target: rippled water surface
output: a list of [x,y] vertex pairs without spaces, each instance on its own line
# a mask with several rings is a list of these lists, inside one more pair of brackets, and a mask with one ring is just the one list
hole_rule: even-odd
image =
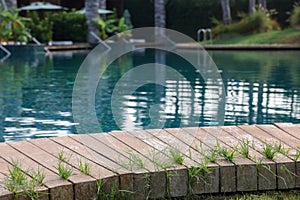
[[[171,54],[164,53],[165,64],[172,67],[187,79],[183,81],[168,80],[163,72],[159,72],[158,77],[166,82],[165,86],[150,83],[140,86],[134,93],[122,96],[122,104],[113,118],[111,107],[112,95],[117,81],[135,66],[155,61],[155,50],[145,50],[126,55],[115,62],[109,67],[99,82],[95,97],[96,112],[103,131],[109,131],[123,129],[129,130],[134,129],[206,125],[217,125],[215,121],[211,120],[211,115],[219,109],[218,101],[206,96],[214,93],[214,88],[208,83],[204,84],[202,79],[193,67],[189,66],[185,61]],[[12,141],[72,134],[76,133],[75,126],[72,115],[72,90],[77,71],[88,52],[65,52],[63,53],[56,53],[49,57],[35,55],[28,58],[12,58],[0,64],[0,136],[2,141]],[[224,116],[224,125],[252,124],[256,123],[260,124],[278,122],[289,122],[300,123],[300,67],[299,60],[300,52],[276,52],[223,52],[215,51],[209,52],[221,73],[226,91],[226,102]],[[135,84],[133,76],[131,84]],[[118,123],[113,119],[117,117]],[[193,124],[189,123],[193,118]]]

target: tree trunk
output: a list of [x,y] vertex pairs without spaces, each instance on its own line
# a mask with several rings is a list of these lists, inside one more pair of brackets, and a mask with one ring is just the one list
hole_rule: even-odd
[[99,5],[99,1],[97,0],[85,0],[86,19],[87,21],[88,29],[88,33],[87,42],[93,45],[93,44],[97,44],[98,42],[96,38],[92,36],[91,32],[96,33],[94,34],[99,35],[99,31],[97,27],[94,24],[95,20],[96,22],[99,15],[98,13]]
[[256,0],[249,0],[249,14],[252,14],[254,12],[255,8],[255,6]]
[[267,10],[267,5],[266,0],[259,0],[259,5],[263,10]]
[[232,20],[231,15],[230,7],[230,3],[229,0],[221,0],[221,4],[223,13],[223,20],[224,24],[230,24]]
[[[154,7],[155,27],[161,28],[165,28],[166,26],[166,14],[164,0],[154,0]],[[164,35],[164,33],[163,29],[160,29],[154,34],[159,35]]]
[[17,8],[17,0],[5,0],[5,2],[8,8]]
[[99,8],[104,9],[106,9],[106,0],[99,0]]

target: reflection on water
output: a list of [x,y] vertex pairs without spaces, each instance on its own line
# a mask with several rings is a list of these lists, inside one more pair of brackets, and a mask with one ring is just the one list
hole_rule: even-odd
[[250,124],[267,124],[277,122],[289,122],[300,123],[300,65],[297,58],[300,56],[299,50],[293,52],[225,52],[213,52],[212,55],[215,62],[223,71],[222,75],[227,91],[227,99],[225,121],[227,125]]
[[[4,63],[0,63],[0,141],[11,141],[71,134],[76,133],[71,111],[72,91],[76,73],[81,63],[87,54],[83,52],[77,53],[61,53],[55,54],[50,57],[35,57],[25,60],[21,58],[13,58]],[[165,64],[172,67],[187,79],[178,81],[170,80],[165,80],[165,86],[154,84],[146,84],[139,87],[133,94],[123,95],[122,107],[117,114],[119,128],[114,120],[111,109],[111,95],[118,80],[134,66],[153,62],[155,58],[155,53],[152,49],[123,56],[109,67],[99,83],[96,95],[96,109],[98,118],[104,131],[109,131],[119,129],[130,129],[190,126],[190,120],[194,121],[194,125],[216,125],[211,116],[220,109],[218,103],[218,89],[213,87],[211,82],[204,83],[201,76],[185,61],[171,54],[166,54]],[[225,110],[225,125],[231,125],[261,123],[286,122],[300,123],[300,68],[298,60],[300,52],[215,52],[209,52],[221,72],[227,96]]]
[[72,118],[71,110],[72,88],[76,71],[85,57],[87,52],[82,53],[72,54],[67,53],[59,54],[55,54],[51,57],[44,56],[28,58],[14,57],[3,63],[0,63],[0,131],[2,140],[8,141],[12,141],[44,137],[67,135],[75,132],[74,124]]

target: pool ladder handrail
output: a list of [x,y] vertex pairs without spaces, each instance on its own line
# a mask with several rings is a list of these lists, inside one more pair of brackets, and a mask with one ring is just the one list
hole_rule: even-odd
[[111,50],[111,47],[107,44],[106,43],[105,41],[104,41],[93,32],[91,30],[90,34],[97,40],[99,40],[97,41],[103,45],[103,46],[107,48],[107,50]]
[[[38,45],[42,45],[38,40],[29,33],[27,33],[27,36],[32,39],[32,41],[36,43]],[[52,52],[46,47],[44,47],[45,52],[46,50],[46,55],[50,54]]]
[[0,61],[1,62],[3,62],[11,56],[11,52],[7,49],[0,43],[0,49],[6,53],[6,54]]
[[210,44],[212,44],[212,32],[210,28],[200,28],[199,30],[198,28],[197,35],[197,41],[200,42],[201,42],[201,33],[203,33],[203,44],[206,45],[207,36],[206,33],[209,33],[209,36]]

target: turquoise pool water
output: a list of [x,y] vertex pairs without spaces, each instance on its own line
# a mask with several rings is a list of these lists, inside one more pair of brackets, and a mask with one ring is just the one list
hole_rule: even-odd
[[[72,90],[77,71],[88,52],[66,52],[62,53],[56,53],[49,57],[39,56],[24,59],[20,57],[10,59],[0,64],[0,141],[16,141],[37,138],[75,134],[76,130],[72,115]],[[227,96],[225,110],[225,125],[252,124],[256,123],[261,124],[277,122],[289,122],[300,123],[300,74],[299,51],[270,52],[264,51],[254,52],[224,52],[214,51],[209,53],[221,72]],[[163,121],[163,127],[178,127],[180,123],[188,127],[186,116],[200,116],[195,124],[200,125],[209,125],[214,124],[210,119],[209,113],[205,109],[217,107],[216,103],[205,98],[205,91],[212,89],[204,85],[201,78],[197,74],[194,69],[183,61],[170,54],[166,54],[166,64],[171,66],[187,78],[187,81],[179,84],[169,81],[166,87],[153,84],[146,84],[124,99],[123,105],[123,112],[118,113],[118,118],[121,119],[120,127],[116,125],[111,109],[111,95],[118,80],[127,72],[135,66],[154,61],[155,55],[152,49],[123,56],[109,67],[99,83],[96,95],[96,110],[98,119],[101,123],[101,129],[107,131],[126,129],[160,128]],[[162,113],[158,107],[159,118],[151,116],[149,112],[153,105],[167,105]],[[186,89],[190,84],[196,93],[191,95]],[[182,109],[183,105],[192,109]]]

